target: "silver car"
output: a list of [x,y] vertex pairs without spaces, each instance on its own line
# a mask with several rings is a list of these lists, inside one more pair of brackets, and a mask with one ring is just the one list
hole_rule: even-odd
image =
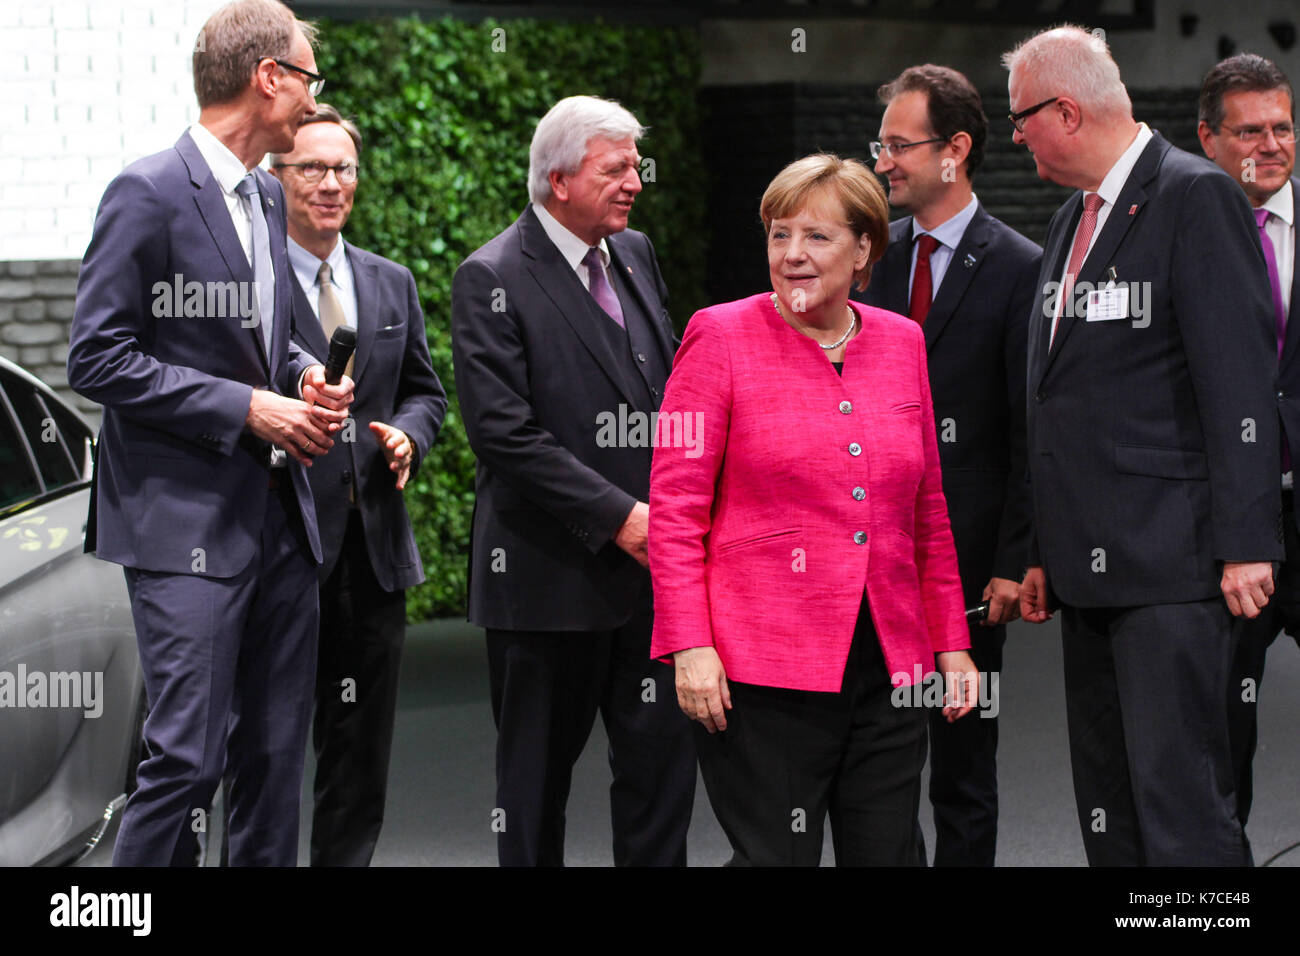
[[144,695],[129,601],[121,568],[83,553],[92,468],[92,430],[85,420],[41,382],[12,363],[0,357],[0,866],[69,863],[92,849],[131,789],[140,754]]

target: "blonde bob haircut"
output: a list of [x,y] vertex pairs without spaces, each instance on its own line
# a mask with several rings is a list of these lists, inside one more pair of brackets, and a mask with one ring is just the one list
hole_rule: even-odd
[[865,234],[871,243],[867,264],[853,276],[855,288],[866,289],[872,267],[883,255],[889,239],[888,204],[884,190],[874,174],[860,161],[842,158],[832,153],[816,153],[788,164],[769,184],[760,202],[760,214],[766,235],[770,235],[772,221],[796,215],[810,203],[818,193],[825,191],[838,200],[844,212],[845,223],[858,239]]

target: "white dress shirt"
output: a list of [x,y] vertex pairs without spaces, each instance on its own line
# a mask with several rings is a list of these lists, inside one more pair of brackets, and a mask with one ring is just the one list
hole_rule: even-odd
[[935,298],[957,247],[978,208],[978,198],[972,193],[972,198],[964,208],[945,222],[930,230],[923,229],[913,217],[912,234],[913,241],[908,285],[909,293],[913,286],[918,250],[916,239],[927,232],[939,243],[930,255],[931,285],[931,302]]
[[[532,208],[537,215],[546,234],[556,246],[565,260],[578,276],[584,287],[590,291],[590,281],[587,268],[582,262],[590,247],[586,242],[572,233],[541,205],[532,202]],[[610,273],[610,257],[605,239],[602,238],[598,244],[599,254],[610,288],[614,288],[613,279]]]
[[318,277],[322,261],[329,263],[331,270],[331,285],[342,306],[346,325],[354,329],[358,328],[357,316],[358,312],[354,277],[341,235],[326,259],[322,260],[288,236],[287,242],[290,264],[318,320],[320,316],[319,303],[321,290]]
[[[1088,258],[1139,156],[1154,135],[1145,123],[1141,123],[1133,141],[1108,172],[1096,192],[1104,202],[1098,212],[1097,220],[1082,263],[1086,264]],[[1061,287],[1064,288],[1066,272],[1069,266],[1069,252],[1073,247],[1082,219],[1081,215],[1068,247],[1060,278]]]
[[1284,319],[1288,320],[1292,286],[1294,280],[1295,234],[1294,197],[1292,184],[1290,179],[1260,207],[1272,213],[1265,225],[1265,231],[1273,243],[1282,297]]

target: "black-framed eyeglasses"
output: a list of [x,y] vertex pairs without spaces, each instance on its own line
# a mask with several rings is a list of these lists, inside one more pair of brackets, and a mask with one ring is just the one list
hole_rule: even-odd
[[309,93],[313,98],[319,96],[323,89],[325,81],[325,77],[288,62],[271,57],[263,57],[262,59],[271,59],[282,68],[296,72],[307,78],[306,86]]
[[912,147],[929,144],[947,142],[949,138],[941,137],[935,137],[925,140],[903,143],[884,143],[876,141],[869,144],[870,153],[873,159],[878,159],[882,153],[892,159],[903,154]]
[[1290,124],[1279,124],[1271,127],[1249,126],[1243,126],[1235,128],[1223,124],[1221,128],[1233,134],[1245,145],[1252,145],[1262,142],[1270,131],[1277,143],[1291,143],[1295,141],[1296,135],[1295,127]]
[[359,172],[359,165],[347,162],[331,166],[319,161],[300,163],[281,163],[275,164],[274,168],[284,168],[289,167],[296,168],[299,174],[307,183],[314,184],[320,182],[328,171],[333,171],[340,185],[351,185],[357,181]]
[[1056,101],[1061,97],[1055,96],[1019,112],[1008,113],[1008,117],[1017,132],[1023,132],[1024,121],[1037,112]]

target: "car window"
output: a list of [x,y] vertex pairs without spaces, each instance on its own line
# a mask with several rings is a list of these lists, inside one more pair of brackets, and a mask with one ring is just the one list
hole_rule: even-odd
[[12,421],[4,402],[0,399],[0,510],[37,496],[43,491],[34,471],[23,439]]
[[47,490],[52,490],[81,480],[81,462],[75,461],[44,398],[30,385],[7,375],[4,379],[4,387],[35,457]]
[[84,469],[89,465],[93,440],[93,435],[86,425],[69,412],[65,407],[43,396],[45,404],[56,423],[67,450],[77,468],[79,478],[85,473]]

